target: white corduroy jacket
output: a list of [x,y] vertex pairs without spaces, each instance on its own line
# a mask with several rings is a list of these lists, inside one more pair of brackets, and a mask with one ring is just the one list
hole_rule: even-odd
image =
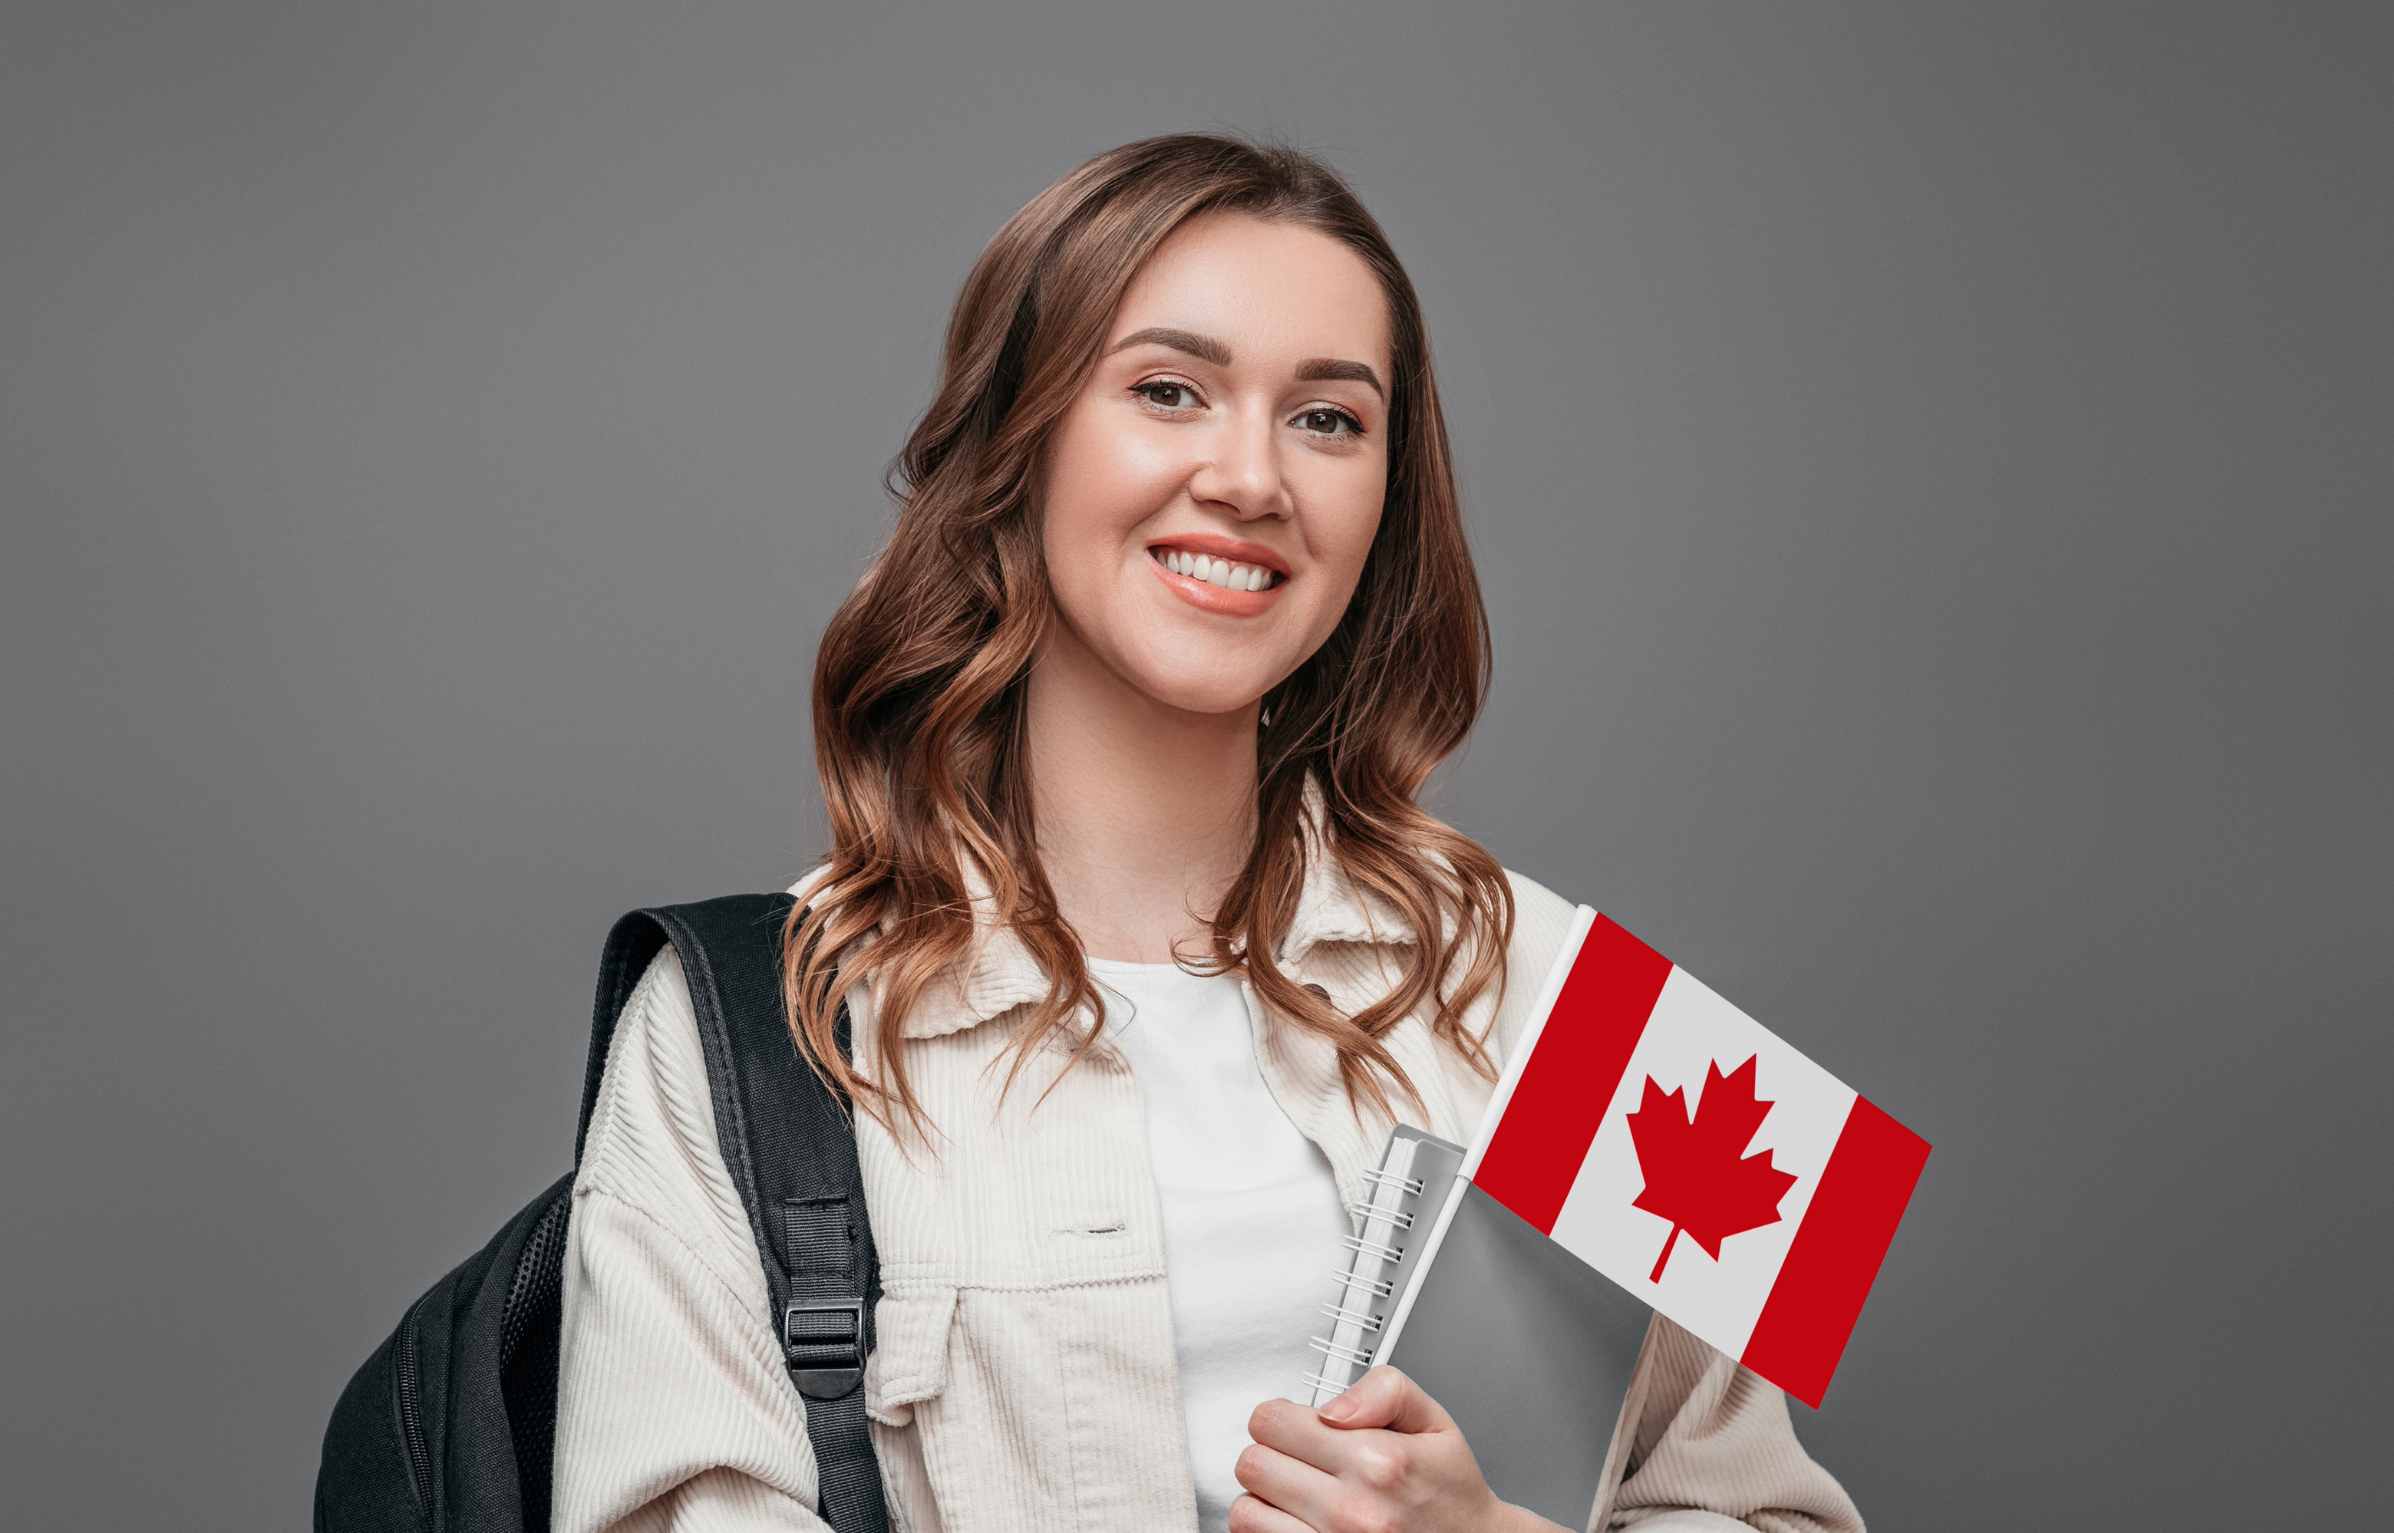
[[[1048,982],[1015,934],[989,920],[985,885],[976,883],[972,952],[901,1028],[912,1082],[945,1142],[910,1166],[882,1125],[858,1113],[859,1158],[884,1286],[863,1391],[892,1517],[898,1533],[1193,1529],[1194,1493],[1175,1368],[1160,1218],[1139,1093],[1121,1057],[1087,1056],[1032,1110],[1063,1058],[1060,1044],[1028,1065],[1001,1107],[996,1097],[1023,1003],[1045,994]],[[721,1159],[689,992],[669,947],[644,975],[617,1026],[573,1193],[566,1257],[552,1527],[560,1533],[824,1528],[803,1405],[775,1345],[761,1263],[741,1201]],[[1658,1314],[1636,1369],[1612,1528],[1861,1532],[1863,1520],[1837,1481],[1799,1445],[1782,1391]],[[1318,792],[1308,797],[1306,883],[1280,962],[1351,1014],[1388,992],[1390,947],[1419,940],[1399,914],[1346,879],[1321,848]],[[1259,1072],[1291,1120],[1324,1151],[1346,1200],[1368,1201],[1364,1179],[1394,1120],[1368,1108],[1354,1121],[1328,1044],[1273,1021],[1246,985]],[[1502,1006],[1484,991],[1469,1019],[1502,1064],[1569,929],[1573,903],[1508,869],[1518,909]],[[1430,1109],[1418,1127],[1467,1143],[1493,1090],[1414,1016],[1384,1037]],[[871,987],[851,999],[854,1067],[880,1079]],[[802,898],[821,866],[791,887]]]

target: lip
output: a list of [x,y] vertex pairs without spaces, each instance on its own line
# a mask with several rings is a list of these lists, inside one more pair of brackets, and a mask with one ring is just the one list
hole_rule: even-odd
[[[1286,580],[1260,591],[1236,591],[1170,571],[1151,550],[1144,561],[1173,594],[1197,608],[1215,614],[1240,617],[1255,616],[1269,609],[1288,585]],[[1166,546],[1194,547],[1194,545],[1177,544],[1154,546],[1159,549]],[[1195,551],[1212,552],[1201,548]]]
[[1151,542],[1148,546],[1150,552],[1159,549],[1176,548],[1215,556],[1229,561],[1260,565],[1285,576],[1293,576],[1293,572],[1286,560],[1269,548],[1259,544],[1210,532],[1194,531],[1189,533],[1169,536]]

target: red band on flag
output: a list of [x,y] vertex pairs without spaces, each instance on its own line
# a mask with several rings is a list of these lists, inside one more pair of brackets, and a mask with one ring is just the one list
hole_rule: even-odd
[[1739,1361],[1817,1410],[1929,1153],[1930,1145],[1864,1098],[1857,1096]]
[[1473,1182],[1543,1233],[1549,1233],[1594,1138],[1673,964],[1610,919],[1598,912],[1488,1143]]

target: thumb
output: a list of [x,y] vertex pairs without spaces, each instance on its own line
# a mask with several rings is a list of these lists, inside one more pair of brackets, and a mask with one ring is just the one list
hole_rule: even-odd
[[1450,1415],[1410,1377],[1391,1365],[1374,1366],[1338,1397],[1320,1407],[1318,1414],[1324,1421],[1344,1429],[1375,1427],[1404,1432],[1450,1431],[1457,1429]]

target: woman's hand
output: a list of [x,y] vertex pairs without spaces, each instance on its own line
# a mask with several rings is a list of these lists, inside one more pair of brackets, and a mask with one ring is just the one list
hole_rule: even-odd
[[1485,1481],[1471,1450],[1449,1414],[1404,1373],[1386,1365],[1373,1367],[1344,1393],[1316,1411],[1285,1399],[1266,1400],[1249,1417],[1250,1444],[1240,1455],[1233,1473],[1248,1493],[1231,1504],[1229,1533],[1491,1533],[1555,1529],[1559,1526],[1498,1498]]

